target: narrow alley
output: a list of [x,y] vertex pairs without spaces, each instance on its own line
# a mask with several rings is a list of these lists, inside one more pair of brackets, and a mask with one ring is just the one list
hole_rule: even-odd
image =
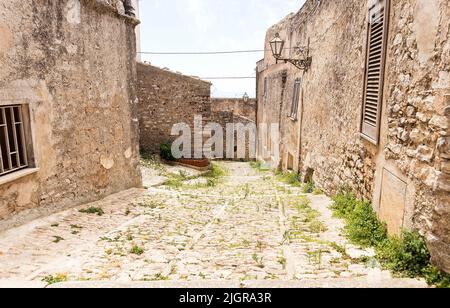
[[318,192],[303,195],[301,188],[282,184],[274,173],[259,171],[247,163],[224,162],[216,163],[213,169],[205,174],[180,167],[166,166],[155,160],[145,160],[143,170],[145,189],[134,189],[111,196],[101,201],[64,211],[3,232],[0,236],[0,286],[2,280],[10,285],[15,281],[23,285],[26,280],[29,286],[42,287],[50,285],[58,287],[96,286],[231,287],[427,287],[425,282],[412,279],[394,279],[389,272],[380,270],[372,250],[364,250],[350,244],[341,234],[344,223],[333,217],[329,207],[333,201]]

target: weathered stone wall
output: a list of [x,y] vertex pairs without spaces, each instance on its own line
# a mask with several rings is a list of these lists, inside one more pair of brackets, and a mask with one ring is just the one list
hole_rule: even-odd
[[392,8],[387,69],[385,110],[384,117],[385,133],[382,142],[385,159],[395,162],[401,172],[415,188],[413,196],[411,218],[413,227],[419,228],[428,235],[435,262],[450,272],[450,108],[450,6],[447,0],[404,0],[392,2]]
[[212,98],[212,112],[216,112],[227,111],[231,112],[237,116],[245,117],[254,122],[256,122],[256,99],[249,99],[248,102],[245,102],[244,99],[234,98]]
[[[212,122],[220,124],[223,128],[224,134],[224,138],[223,142],[224,146],[224,152],[223,157],[227,158],[228,142],[227,139],[227,124],[233,123],[236,130],[238,125],[242,125],[247,128],[256,123],[256,99],[250,99],[245,103],[243,99],[229,98],[214,98],[212,101]],[[244,137],[238,135],[237,130],[234,135],[234,144],[232,152],[234,154],[233,158],[228,157],[230,160],[254,160],[255,157],[251,155],[250,146],[251,146],[249,133],[246,131],[245,140],[240,140],[241,142],[245,142],[245,157],[238,158],[238,154],[237,147],[239,138]]]
[[34,146],[34,174],[0,185],[0,220],[24,210],[30,215],[39,215],[44,209],[51,211],[99,199],[109,194],[141,185],[138,150],[137,99],[135,87],[136,80],[134,27],[139,22],[121,13],[122,5],[121,1],[71,0],[52,1],[20,0],[0,0],[0,104],[26,103],[30,110],[32,137],[26,141]]
[[191,126],[192,133],[194,128],[194,117],[200,114],[203,118],[203,124],[209,122],[211,116],[210,83],[201,80],[162,69],[145,64],[138,63],[138,85],[139,107],[140,133],[140,143],[141,149],[149,153],[159,154],[161,144],[173,141],[174,137],[170,135],[173,125],[180,123],[185,123]]
[[[258,123],[280,123],[282,168],[298,170],[305,174],[313,172],[315,183],[332,195],[341,187],[349,187],[360,197],[372,201],[381,218],[387,222],[391,233],[399,233],[403,227],[417,229],[428,236],[435,263],[450,272],[450,222],[448,158],[450,70],[449,63],[449,28],[450,12],[447,0],[408,0],[392,1],[391,8],[382,121],[380,145],[375,145],[360,138],[366,44],[367,1],[351,0],[322,1],[308,0],[299,13],[290,15],[267,31],[265,61],[258,63]],[[270,51],[269,42],[277,31],[286,42],[285,57],[291,57],[290,48],[300,43],[305,46],[310,39],[310,53],[313,59],[311,69],[304,73],[290,64],[276,63]],[[294,81],[297,77],[302,79],[302,86],[298,121],[289,118],[292,101]],[[267,146],[268,136],[259,136],[259,142]],[[259,158],[268,159],[267,155],[261,151]],[[264,83],[267,79],[267,94],[264,96]],[[289,157],[294,157],[293,166],[289,166]]]

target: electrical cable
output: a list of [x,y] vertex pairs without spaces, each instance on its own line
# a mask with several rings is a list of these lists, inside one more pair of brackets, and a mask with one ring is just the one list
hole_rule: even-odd
[[263,52],[266,50],[237,50],[233,51],[218,51],[198,52],[148,52],[144,51],[138,52],[136,52],[140,54],[157,55],[208,55],[225,54],[229,54],[250,53],[254,53]]

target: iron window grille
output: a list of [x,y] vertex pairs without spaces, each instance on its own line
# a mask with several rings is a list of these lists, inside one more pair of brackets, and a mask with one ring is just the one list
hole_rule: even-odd
[[1,106],[0,109],[0,176],[8,174],[28,167],[28,161],[24,128],[22,109],[22,105],[14,105],[10,106]]

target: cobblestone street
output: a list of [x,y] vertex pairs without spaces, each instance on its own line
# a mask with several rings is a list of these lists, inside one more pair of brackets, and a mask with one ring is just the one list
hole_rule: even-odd
[[332,201],[324,195],[302,194],[301,189],[283,184],[270,172],[262,172],[252,169],[248,163],[218,163],[228,174],[215,182],[187,169],[153,164],[143,169],[145,189],[128,191],[111,196],[104,200],[65,211],[4,232],[0,236],[0,284],[29,283],[44,286],[49,283],[49,277],[65,281],[67,285],[103,283],[122,285],[141,283],[177,286],[216,285],[220,282],[224,286],[261,286],[276,287],[299,286],[305,287],[337,285],[351,287],[425,287],[425,283],[418,280],[392,278],[389,272],[380,270],[371,250],[363,250],[351,245],[341,236],[343,221],[333,218],[329,207]]

